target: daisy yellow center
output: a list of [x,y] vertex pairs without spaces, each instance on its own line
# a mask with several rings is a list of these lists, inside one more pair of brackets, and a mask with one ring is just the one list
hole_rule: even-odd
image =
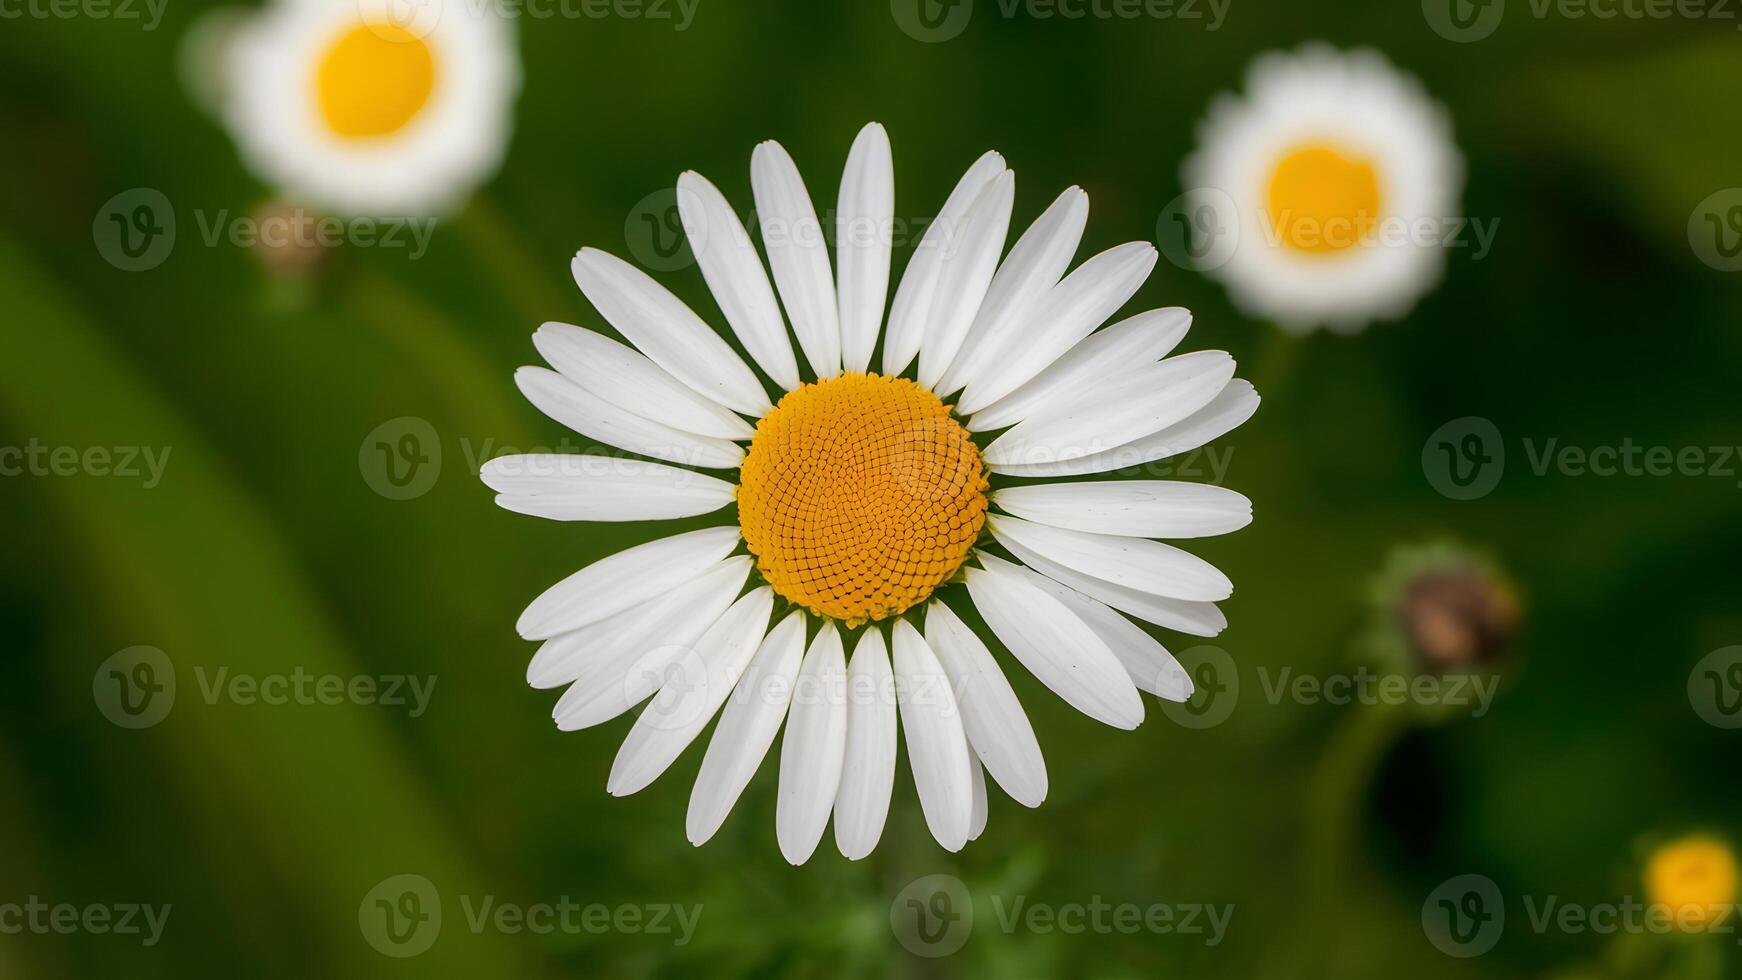
[[1652,904],[1667,908],[1677,926],[1686,931],[1700,931],[1723,919],[1737,901],[1737,869],[1734,855],[1724,843],[1705,837],[1690,837],[1661,846],[1650,858],[1645,874],[1645,885]]
[[358,24],[336,38],[320,58],[316,80],[316,95],[322,118],[333,133],[346,139],[369,139],[391,135],[406,126],[427,104],[435,86],[436,68],[434,53],[425,41],[400,26],[384,23]]
[[912,381],[895,377],[850,373],[795,389],[759,422],[742,468],[738,499],[741,531],[765,578],[778,594],[798,605],[851,626],[896,615],[923,601],[964,562],[984,523],[988,482],[978,449],[935,394]]
[[1318,254],[1333,254],[1355,246],[1366,240],[1378,218],[1382,204],[1379,175],[1371,162],[1329,146],[1316,144],[1294,148],[1280,159],[1270,177],[1267,192],[1268,214],[1279,240],[1295,250]]

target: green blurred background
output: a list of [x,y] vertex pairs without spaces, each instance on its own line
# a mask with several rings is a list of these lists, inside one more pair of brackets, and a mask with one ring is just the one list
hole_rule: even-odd
[[[171,904],[161,943],[91,932],[0,935],[0,976],[680,976],[1534,977],[1608,975],[1621,939],[1529,925],[1523,899],[1605,903],[1636,894],[1640,842],[1689,827],[1737,831],[1739,733],[1706,723],[1689,702],[1689,673],[1707,653],[1742,641],[1742,477],[1535,475],[1522,444],[1711,446],[1742,443],[1742,280],[1700,261],[1686,229],[1703,200],[1742,181],[1742,22],[1724,17],[1573,18],[1516,0],[1493,36],[1464,45],[1440,37],[1417,2],[1234,0],[1223,21],[1009,17],[984,0],[958,38],[922,44],[901,31],[889,3],[701,2],[688,29],[640,15],[522,20],[525,82],[505,168],[411,260],[404,250],[340,247],[309,277],[274,276],[247,249],[203,243],[195,221],[249,213],[269,197],[177,76],[180,41],[212,5],[169,0],[161,22],[24,16],[0,24],[0,445],[170,447],[162,482],[85,475],[0,477],[0,636],[8,653],[0,698],[0,902]],[[1491,255],[1452,252],[1446,282],[1405,320],[1350,337],[1293,338],[1236,314],[1218,285],[1164,261],[1131,308],[1184,304],[1197,314],[1187,346],[1231,350],[1266,398],[1257,418],[1217,445],[1235,450],[1225,482],[1254,499],[1255,525],[1197,548],[1237,582],[1219,647],[1236,663],[1240,695],[1222,724],[1192,730],[1159,709],[1133,734],[1097,726],[1012,669],[1050,765],[1051,796],[1032,812],[993,792],[990,828],[957,856],[930,841],[903,765],[883,845],[853,865],[824,843],[807,867],[789,868],[775,847],[772,757],[712,843],[692,849],[682,825],[699,746],[642,794],[608,798],[604,778],[630,719],[564,736],[548,720],[555,694],[528,690],[514,617],[548,583],[666,528],[551,523],[496,510],[473,466],[508,447],[557,446],[566,433],[521,401],[510,379],[541,319],[598,322],[568,277],[567,258],[584,244],[630,255],[638,206],[688,167],[704,172],[747,212],[752,145],[779,138],[826,201],[857,128],[881,120],[895,145],[898,215],[929,215],[974,156],[996,147],[1017,171],[1019,224],[1074,182],[1094,201],[1083,254],[1154,235],[1208,99],[1237,85],[1255,53],[1312,39],[1378,47],[1449,106],[1469,169],[1464,213],[1500,225]],[[1374,723],[1375,708],[1268,701],[1258,672],[1346,673],[1368,622],[1367,587],[1398,545],[1448,538],[1469,543],[1517,581],[1525,610],[1504,689],[1488,713],[1434,724]],[[381,705],[208,705],[194,673],[285,674],[434,676],[426,713]],[[634,931],[543,935],[468,927],[461,901],[702,905],[692,941]],[[1234,905],[1226,937],[1001,929],[996,912],[1019,896],[1028,904]],[[417,958],[388,959],[364,941],[359,905],[379,881],[409,872],[434,882],[446,909],[439,941]],[[168,261],[146,272],[117,270],[94,247],[93,220],[113,195],[145,186],[172,201],[182,232]],[[974,894],[975,930],[953,957],[915,958],[891,930],[890,903],[916,877],[954,874]],[[1485,874],[1507,895],[1508,928],[1490,953],[1448,957],[1423,933],[1422,903],[1443,880]],[[160,725],[129,731],[94,706],[92,677],[112,654],[139,644],[163,650],[179,675],[176,705]],[[1493,421],[1510,456],[1497,489],[1469,502],[1436,493],[1420,462],[1430,433],[1465,415]],[[427,493],[400,501],[373,491],[366,456],[376,427],[409,416],[434,429],[440,472]],[[1727,935],[1687,966],[1677,945],[1621,957],[1646,976],[1742,976],[1742,952]],[[1335,791],[1349,746],[1379,730],[1370,775]],[[659,278],[718,321],[693,266]]]

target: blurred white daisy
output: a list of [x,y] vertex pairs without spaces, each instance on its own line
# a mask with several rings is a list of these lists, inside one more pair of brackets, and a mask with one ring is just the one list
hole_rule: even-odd
[[[924,816],[938,842],[953,851],[978,834],[986,816],[983,770],[1018,803],[1039,805],[1048,776],[1032,727],[986,641],[938,595],[960,585],[992,633],[1040,681],[1090,717],[1129,730],[1145,717],[1139,689],[1174,701],[1190,697],[1192,682],[1167,650],[1129,617],[1198,636],[1220,632],[1230,580],[1202,559],[1151,538],[1191,538],[1230,532],[1251,521],[1249,500],[1221,487],[1162,481],[1042,482],[991,490],[1008,477],[1071,478],[1139,465],[1202,446],[1248,419],[1259,399],[1225,352],[1169,356],[1191,323],[1183,309],[1152,310],[1096,331],[1145,281],[1157,255],[1145,242],[1114,247],[1067,271],[1084,229],[1089,202],[1080,188],[1066,189],[1001,258],[1010,222],[1015,178],[997,152],[984,155],[959,182],[916,248],[886,313],[894,184],[888,136],[873,123],[852,144],[836,205],[837,227],[826,235],[793,159],[774,141],[756,147],[750,173],[773,282],[738,215],[709,181],[692,171],[679,178],[678,205],[698,264],[724,319],[763,377],[697,314],[643,272],[606,252],[584,248],[571,265],[580,289],[631,347],[589,329],[546,323],[533,341],[552,368],[522,367],[516,382],[538,409],[589,438],[651,460],[572,455],[504,456],[481,472],[505,509],[558,520],[679,520],[737,505],[737,522],[644,543],[582,569],[536,598],[517,623],[522,637],[543,641],[527,672],[535,688],[568,687],[553,712],[564,731],[603,723],[649,698],[613,764],[607,791],[625,796],[653,782],[719,713],[691,798],[686,833],[698,845],[717,831],[784,724],[776,838],[791,863],[811,856],[833,814],[837,848],[852,860],[870,854],[881,834],[893,788],[899,726]],[[982,449],[973,437],[1004,429]]]
[[388,0],[274,0],[264,11],[224,33],[222,113],[246,163],[264,180],[294,200],[354,216],[397,217],[437,214],[457,205],[498,167],[505,150],[521,75],[511,27],[492,1],[430,0],[411,5]]
[[1452,141],[1449,116],[1417,83],[1373,51],[1342,52],[1311,44],[1294,53],[1268,53],[1253,61],[1244,96],[1219,95],[1199,130],[1199,150],[1182,165],[1197,253],[1206,272],[1225,282],[1237,307],[1297,332],[1322,324],[1338,331],[1356,331],[1371,321],[1400,318],[1439,281],[1445,263],[1444,240],[1461,232],[1458,201],[1463,181],[1463,161]]

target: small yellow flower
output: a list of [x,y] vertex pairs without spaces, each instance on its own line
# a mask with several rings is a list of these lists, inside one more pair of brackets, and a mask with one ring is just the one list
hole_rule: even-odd
[[1681,838],[1659,846],[1650,856],[1644,875],[1644,882],[1651,904],[1668,908],[1677,928],[1685,932],[1704,931],[1725,919],[1734,907],[1737,899],[1737,870],[1735,856],[1727,844],[1710,836],[1696,835]]

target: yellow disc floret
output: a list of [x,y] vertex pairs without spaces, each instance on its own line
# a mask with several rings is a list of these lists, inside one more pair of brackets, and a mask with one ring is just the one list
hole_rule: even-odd
[[1688,932],[1703,931],[1724,920],[1734,908],[1737,901],[1737,866],[1734,854],[1724,842],[1698,834],[1660,845],[1650,857],[1644,875],[1646,889],[1651,903],[1665,908],[1678,929]]
[[935,394],[912,381],[896,377],[849,373],[790,391],[759,423],[742,468],[738,500],[742,533],[761,573],[778,594],[798,605],[851,626],[896,615],[923,601],[963,563],[984,524],[988,481],[977,447]]
[[1365,242],[1380,216],[1381,194],[1379,175],[1371,163],[1324,145],[1304,145],[1282,156],[1271,175],[1267,191],[1268,216],[1280,241],[1295,250],[1321,254],[1340,252]]
[[335,135],[348,139],[370,139],[391,135],[405,126],[424,108],[435,88],[436,62],[430,46],[410,31],[389,23],[358,24],[337,37],[318,62],[316,96],[323,120]]

